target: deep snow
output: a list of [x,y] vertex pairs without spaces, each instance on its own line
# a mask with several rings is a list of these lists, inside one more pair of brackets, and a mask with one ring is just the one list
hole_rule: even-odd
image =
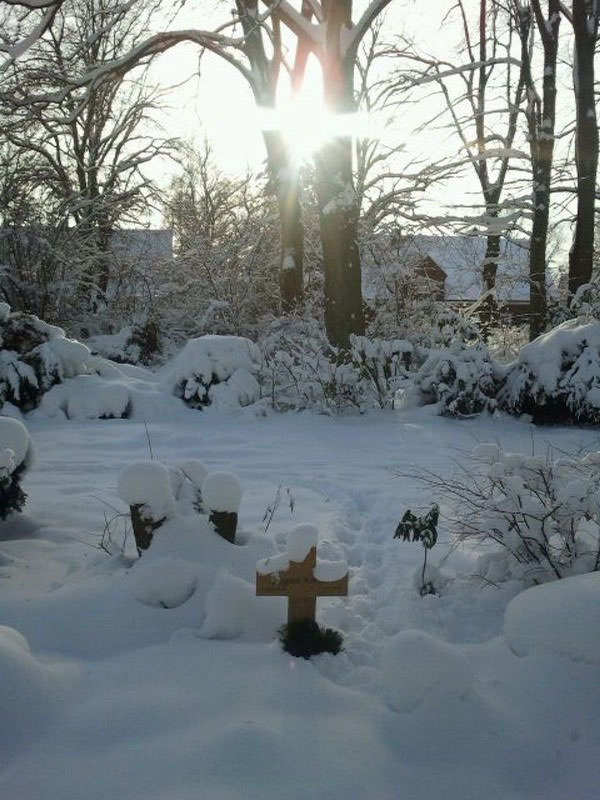
[[[516,583],[496,588],[477,580],[477,552],[452,548],[443,534],[430,556],[446,577],[441,596],[418,596],[422,547],[391,538],[403,511],[431,506],[420,485],[396,474],[422,468],[449,473],[478,442],[498,442],[508,451],[600,449],[595,431],[561,428],[542,429],[501,415],[457,422],[436,416],[431,408],[334,418],[309,413],[273,415],[261,408],[194,411],[160,392],[151,375],[132,369],[128,388],[133,399],[131,420],[59,420],[37,411],[26,420],[38,456],[23,485],[29,495],[26,513],[0,524],[0,697],[0,797],[19,800],[238,800],[242,798],[365,800],[595,800],[600,782],[600,658],[599,651],[600,573],[522,592]],[[234,472],[242,484],[237,547],[219,538],[193,509],[191,494],[181,493],[176,512],[156,534],[151,548],[137,562],[131,535],[124,556],[100,550],[106,521],[128,510],[117,489],[119,477],[130,464],[149,460],[148,434],[155,460],[172,470],[198,458],[209,472]],[[345,652],[304,661],[284,655],[274,637],[285,619],[285,599],[254,596],[255,563],[287,550],[287,533],[299,525],[314,525],[319,531],[318,557],[325,562],[347,562],[350,569],[349,597],[318,600],[318,620],[344,633]],[[118,548],[125,519],[114,518],[109,529]]]

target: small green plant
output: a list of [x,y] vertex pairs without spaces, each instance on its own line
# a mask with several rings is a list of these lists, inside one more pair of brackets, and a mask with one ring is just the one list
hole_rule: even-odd
[[343,639],[342,634],[330,628],[322,629],[315,620],[307,619],[287,623],[279,629],[278,634],[283,650],[294,656],[308,659],[313,655],[328,652],[337,655],[343,648]]
[[436,544],[438,536],[437,527],[439,516],[439,506],[435,503],[428,513],[418,518],[409,508],[403,516],[395,531],[394,538],[398,538],[404,541],[421,542],[424,549],[424,558],[421,577],[420,595],[436,594],[432,581],[426,581],[426,572],[428,551]]

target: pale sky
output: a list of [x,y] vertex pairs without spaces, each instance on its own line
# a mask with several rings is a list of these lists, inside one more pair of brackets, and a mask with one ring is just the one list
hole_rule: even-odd
[[[205,134],[210,140],[218,160],[225,171],[242,172],[248,163],[253,169],[261,164],[265,154],[260,131],[260,120],[250,89],[235,69],[207,51],[202,58],[199,78],[195,77],[171,92],[166,99],[170,106],[165,112],[163,124],[174,135],[201,140]],[[198,73],[198,46],[178,45],[155,62],[152,74],[155,81],[162,84],[174,84]],[[404,28],[410,33],[417,23],[418,15],[414,12],[419,0],[392,0],[386,14],[386,29],[394,36]],[[178,27],[198,27],[194,8],[210,6],[210,2],[199,1],[189,7]],[[438,6],[441,13],[448,0],[429,0],[427,17],[432,31],[439,35],[439,26],[435,22],[436,15],[431,13],[432,6]],[[219,11],[213,13],[214,25],[228,16],[227,5],[220,5]],[[364,3],[355,3],[354,19],[358,18]],[[210,29],[210,19],[204,16],[205,29]],[[314,86],[319,83],[315,74]],[[244,134],[240,136],[240,125]]]

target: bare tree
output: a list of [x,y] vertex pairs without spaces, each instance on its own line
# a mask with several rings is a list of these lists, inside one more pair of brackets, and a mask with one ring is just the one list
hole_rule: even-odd
[[169,305],[178,317],[177,327],[189,336],[212,331],[250,335],[256,332],[259,320],[267,314],[277,311],[277,276],[276,215],[271,197],[256,187],[256,177],[250,174],[239,178],[226,177],[215,164],[210,147],[206,143],[201,151],[186,145],[181,153],[181,171],[173,180],[165,203],[165,216],[175,235],[177,262],[177,281],[165,274],[160,292],[169,296]]
[[[19,59],[5,73],[4,88],[11,90],[11,99],[3,103],[0,121],[3,135],[17,150],[34,155],[41,169],[29,178],[52,205],[54,220],[71,239],[76,230],[77,251],[74,260],[82,266],[79,290],[83,296],[104,298],[110,279],[110,240],[113,229],[125,221],[133,221],[148,208],[151,187],[143,166],[158,155],[167,153],[171,145],[152,133],[152,113],[158,95],[146,84],[142,70],[131,80],[125,75],[116,75],[87,89],[78,89],[72,85],[72,76],[114,59],[132,47],[146,34],[150,7],[142,18],[118,0],[71,0],[68,14],[58,10],[51,28]],[[53,104],[43,101],[44,97],[56,98]],[[24,102],[35,94],[39,101]]]
[[520,69],[514,24],[503,4],[494,0],[480,0],[470,5],[461,0],[456,1],[444,19],[456,18],[456,28],[462,39],[459,61],[423,53],[410,43],[396,48],[396,55],[401,64],[388,91],[388,103],[406,102],[406,96],[421,95],[423,89],[434,87],[434,95],[438,101],[434,114],[428,118],[423,128],[444,122],[461,143],[458,157],[452,154],[431,164],[424,170],[422,180],[427,182],[442,181],[467,169],[473,170],[482,196],[481,212],[477,214],[450,214],[453,224],[471,230],[475,227],[487,237],[483,268],[484,301],[481,306],[482,320],[489,322],[495,316],[497,305],[494,291],[502,238],[514,225],[519,215],[518,204],[511,198],[505,199],[511,167],[526,155],[515,148],[519,114],[524,98],[524,77]]

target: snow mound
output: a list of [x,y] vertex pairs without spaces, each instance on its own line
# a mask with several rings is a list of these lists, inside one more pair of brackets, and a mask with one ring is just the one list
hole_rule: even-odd
[[510,602],[505,613],[504,634],[512,650],[520,657],[538,652],[550,652],[577,661],[600,663],[600,629],[598,622],[600,615],[600,572],[593,572],[534,587],[519,594]]
[[225,472],[215,472],[207,475],[202,484],[202,495],[204,507],[208,510],[219,512],[238,512],[241,500],[242,491],[239,479],[235,475]]
[[137,600],[146,605],[165,608],[176,608],[186,602],[195,591],[197,583],[197,576],[194,567],[182,559],[178,558],[160,558],[148,563],[137,564],[133,573],[133,593]]
[[201,632],[202,637],[210,639],[233,639],[241,637],[255,641],[272,641],[273,633],[281,623],[283,599],[277,602],[277,598],[268,598],[256,597],[255,585],[221,570],[207,595],[205,607],[206,615]]
[[23,740],[29,741],[39,735],[43,726],[57,712],[62,674],[60,668],[44,665],[32,655],[27,640],[16,629],[0,625],[0,674],[3,678],[0,682],[0,752],[4,753]]
[[201,489],[204,481],[208,474],[208,469],[203,463],[198,460],[193,459],[187,461],[180,465],[179,469],[183,474],[196,488]]
[[10,472],[31,458],[31,443],[29,433],[24,424],[18,420],[11,417],[0,417],[0,451],[10,450],[12,453],[12,458],[13,468]]
[[169,473],[163,465],[153,461],[133,463],[120,474],[117,487],[119,496],[128,506],[143,505],[150,511],[153,518],[158,519],[169,515],[173,509],[174,501]]
[[64,416],[69,419],[107,419],[128,417],[130,407],[130,392],[124,383],[107,380],[97,375],[79,375],[53,387],[43,397],[40,404],[40,411],[51,417]]
[[208,473],[207,468],[199,460],[189,460],[169,470],[171,484],[174,497],[177,503],[177,513],[181,515],[191,514],[195,515],[205,513],[201,488],[202,484]]
[[471,689],[474,679],[474,673],[469,661],[459,648],[421,631],[407,630],[392,637],[385,647],[382,654],[382,675],[384,691],[387,702],[392,709],[399,712],[411,712],[424,702],[430,705],[447,705],[449,700],[464,699]]
[[260,368],[260,350],[253,342],[242,337],[210,335],[189,340],[180,353],[174,360],[168,373],[167,383],[170,389],[192,407],[201,407],[214,403],[228,405],[248,405],[259,399],[260,388],[254,376]]

